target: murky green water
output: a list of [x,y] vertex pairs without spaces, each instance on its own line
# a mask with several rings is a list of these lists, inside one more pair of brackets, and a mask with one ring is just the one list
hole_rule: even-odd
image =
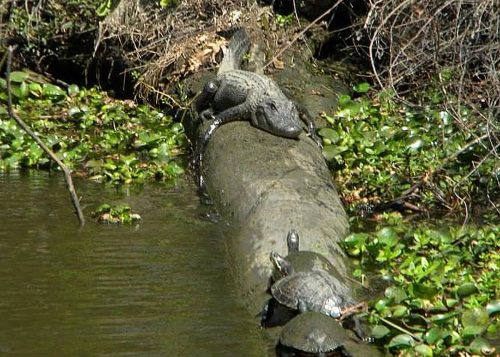
[[103,355],[152,356],[266,356],[266,350],[255,319],[249,315],[239,297],[226,264],[224,243],[215,224],[202,220],[203,210],[191,187],[167,187],[163,185],[150,185],[137,192],[117,192],[98,184],[76,181],[78,194],[83,197],[86,216],[101,202],[127,202],[144,217],[141,225],[134,227],[99,225],[89,220],[83,230],[79,229],[61,174],[35,173],[0,175],[0,355],[41,356],[99,356]]

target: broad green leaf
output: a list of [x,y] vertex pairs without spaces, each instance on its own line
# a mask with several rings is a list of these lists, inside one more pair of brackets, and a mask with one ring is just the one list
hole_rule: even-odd
[[79,93],[80,89],[79,88],[76,84],[71,84],[67,89],[68,95],[73,96]]
[[462,336],[466,337],[477,336],[483,333],[484,330],[485,332],[486,326],[470,325],[469,326],[465,326],[462,332]]
[[464,327],[471,326],[480,326],[486,328],[489,321],[488,311],[484,308],[477,307],[463,312],[461,321]]
[[336,131],[330,128],[328,128],[324,127],[326,128],[321,128],[317,133],[325,139],[328,139],[330,142],[330,144],[336,144],[340,139],[340,138]]
[[334,145],[325,145],[323,148],[323,155],[327,161],[331,161],[337,155],[341,153],[338,146]]
[[437,327],[434,327],[430,329],[424,334],[424,340],[429,344],[437,344],[435,343],[443,338],[443,333],[441,329]]
[[388,287],[385,291],[385,296],[393,301],[397,304],[398,304],[407,299],[409,297],[403,289],[399,287],[391,286],[392,287]]
[[491,355],[495,352],[495,348],[491,346],[490,342],[486,339],[481,337],[478,337],[473,340],[469,346],[469,351],[473,353],[473,354],[482,355],[486,356]]
[[369,91],[370,87],[369,83],[365,82],[358,84],[353,87],[353,90],[358,93],[365,93]]
[[478,290],[477,286],[473,283],[464,283],[458,288],[456,292],[458,297],[463,299],[464,298],[469,296],[477,292],[478,292]]
[[383,325],[377,325],[373,327],[371,334],[374,338],[379,339],[384,337],[390,333],[390,329]]
[[393,348],[410,347],[414,346],[415,342],[415,341],[410,335],[404,334],[400,334],[391,339],[391,340],[388,345],[389,348]]
[[387,246],[391,247],[395,246],[398,242],[398,239],[397,234],[392,228],[388,227],[383,228],[377,232],[377,237],[379,240],[379,242]]
[[413,294],[417,297],[428,299],[430,299],[434,297],[438,292],[439,291],[436,287],[425,284],[417,283],[413,283],[412,285],[411,283]]
[[24,82],[29,76],[29,74],[25,72],[19,71],[14,71],[10,73],[10,78],[11,82],[18,83]]
[[417,352],[417,355],[422,356],[428,357],[432,357],[433,355],[433,351],[431,347],[427,345],[423,344],[419,344],[414,347],[415,352]]
[[351,101],[351,97],[347,95],[340,95],[338,100],[341,107],[344,106]]
[[400,318],[406,316],[408,313],[408,309],[406,308],[407,307],[402,305],[398,305],[394,307],[393,306],[393,311],[392,316],[396,318]]

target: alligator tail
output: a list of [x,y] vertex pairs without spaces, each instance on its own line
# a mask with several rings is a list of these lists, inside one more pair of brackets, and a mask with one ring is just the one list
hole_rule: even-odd
[[224,55],[218,71],[218,74],[232,70],[239,69],[241,60],[242,60],[244,54],[249,50],[250,46],[250,39],[245,29],[241,28],[236,31],[232,37],[228,47],[224,52]]

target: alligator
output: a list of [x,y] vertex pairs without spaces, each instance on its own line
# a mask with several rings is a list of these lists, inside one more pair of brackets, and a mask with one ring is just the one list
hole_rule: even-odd
[[307,115],[300,115],[295,103],[286,96],[275,82],[267,76],[239,69],[243,56],[250,47],[250,39],[244,28],[239,28],[232,37],[228,49],[224,52],[224,56],[215,79],[207,82],[195,104],[195,108],[203,120],[212,120],[207,130],[200,135],[195,161],[200,165],[205,148],[210,138],[219,126],[232,121],[241,120],[250,120],[252,125],[277,136],[297,139],[304,129],[304,122],[310,135],[316,140],[314,124]]

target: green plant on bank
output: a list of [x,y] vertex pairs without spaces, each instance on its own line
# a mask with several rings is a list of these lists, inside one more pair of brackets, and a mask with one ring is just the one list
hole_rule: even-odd
[[293,21],[293,18],[294,14],[292,13],[288,15],[286,15],[276,14],[275,20],[278,26],[282,27],[286,27],[291,25]]
[[9,19],[0,30],[0,36],[11,41],[0,41],[0,46],[13,41],[18,45],[18,55],[22,56],[27,63],[36,63],[35,67],[50,58],[56,58],[61,56],[62,50],[68,47],[70,38],[77,38],[81,41],[88,34],[97,29],[98,23],[98,11],[105,12],[111,5],[111,1],[103,0],[68,0],[66,1],[47,1],[42,4],[36,1],[13,1],[8,14]]
[[[173,178],[183,173],[183,169],[178,163],[180,155],[186,145],[184,130],[180,123],[174,123],[172,118],[145,105],[138,105],[131,101],[114,100],[96,89],[82,89],[75,85],[70,85],[66,90],[52,84],[33,80],[32,75],[20,71],[11,73],[12,90],[14,109],[18,114],[56,154],[67,166],[96,180],[117,183],[141,182],[149,178],[166,179]],[[0,171],[16,168],[56,168],[28,135],[24,133],[8,115],[6,108],[7,96],[5,79],[0,80]]]
[[380,223],[374,233],[354,233],[345,239],[343,246],[350,256],[357,258],[358,265],[354,272],[355,276],[362,279],[365,274],[373,273],[388,277],[393,283],[378,300],[372,301],[369,311],[370,322],[375,325],[372,335],[387,349],[399,356],[494,355],[495,351],[488,340],[500,338],[499,301],[500,285],[498,239],[500,235],[500,226],[496,225],[454,227],[443,229],[427,225],[411,226],[398,214],[384,214],[385,222]]
[[109,204],[101,204],[96,210],[92,212],[92,216],[97,219],[98,223],[113,224],[131,224],[136,223],[142,219],[139,214],[132,212],[130,206],[126,205],[112,206]]
[[353,88],[359,98],[344,95],[339,98],[339,110],[331,116],[325,115],[328,126],[319,130],[324,144],[323,152],[341,189],[342,198],[351,210],[356,203],[366,201],[373,203],[386,202],[399,197],[409,191],[413,193],[412,199],[426,208],[444,208],[454,210],[461,208],[464,202],[484,206],[492,205],[499,193],[498,181],[500,166],[495,154],[494,143],[488,139],[489,128],[466,107],[461,110],[461,122],[467,124],[466,129],[457,124],[450,113],[430,106],[419,111],[396,103],[388,93],[381,93],[372,99],[366,95],[370,87],[366,82]]

